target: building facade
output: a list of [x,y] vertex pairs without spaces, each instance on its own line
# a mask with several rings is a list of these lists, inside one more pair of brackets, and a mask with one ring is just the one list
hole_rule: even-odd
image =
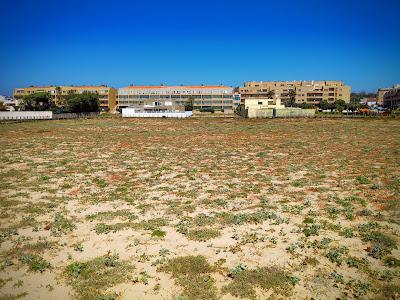
[[23,88],[18,88],[14,89],[13,96],[15,100],[21,100],[27,95],[39,92],[46,92],[50,94],[53,100],[56,104],[60,104],[63,96],[71,94],[81,94],[85,92],[95,93],[99,95],[100,108],[103,110],[107,110],[114,111],[116,106],[117,94],[117,89],[103,85],[97,86],[34,86]]
[[377,104],[379,105],[383,105],[384,100],[384,96],[386,92],[387,92],[392,88],[380,88],[379,90],[378,88],[377,95]]
[[383,106],[389,109],[396,109],[400,108],[400,85],[397,85],[395,86],[384,94],[383,99]]
[[295,103],[307,103],[316,105],[322,101],[325,100],[329,102],[333,102],[337,100],[343,100],[347,103],[349,103],[351,90],[350,86],[344,85],[343,81],[276,81],[256,82],[245,82],[244,87],[240,87],[239,90],[241,95],[242,103],[248,98],[257,97],[261,98],[278,96],[282,101],[284,103],[294,97]]
[[240,94],[234,92],[233,87],[221,86],[162,86],[130,86],[118,89],[118,93],[117,108],[123,108],[133,106],[141,106],[147,101],[158,103],[168,102],[173,106],[184,106],[189,102],[191,102],[194,110],[203,109],[226,110],[234,110],[240,103]]
[[285,106],[281,104],[281,101],[279,97],[275,97],[275,99],[261,98],[249,98],[245,99],[244,104],[244,108],[246,112],[247,117],[250,118],[265,117],[270,114],[271,114],[272,117],[273,109],[283,109],[286,107]]

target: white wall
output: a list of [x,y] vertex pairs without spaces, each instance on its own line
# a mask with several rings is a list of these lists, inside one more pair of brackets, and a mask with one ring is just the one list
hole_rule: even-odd
[[193,115],[192,111],[176,112],[135,112],[135,108],[123,108],[122,111],[122,117],[134,117],[147,118],[145,117],[154,118],[160,118],[164,117],[169,118],[185,118],[190,117]]
[[0,111],[0,120],[25,120],[46,119],[52,119],[53,112],[49,111],[11,111],[13,112],[7,111]]

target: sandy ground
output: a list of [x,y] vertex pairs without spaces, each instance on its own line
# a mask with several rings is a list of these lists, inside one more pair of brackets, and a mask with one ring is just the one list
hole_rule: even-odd
[[[290,298],[295,299],[334,299],[338,298],[399,299],[399,240],[400,124],[399,120],[226,120],[222,119],[160,120],[113,119],[50,121],[0,125],[1,158],[0,279],[0,299],[206,299],[200,292],[193,298],[174,274],[162,271],[162,267],[178,257],[203,256],[216,270],[210,273],[218,299],[237,299],[234,292],[226,288],[232,281],[231,270],[240,265],[250,270],[274,265],[286,272],[291,281],[289,295],[284,295],[274,286],[252,284],[258,299]],[[88,277],[116,282],[107,288],[88,281],[85,289],[94,293],[85,294],[72,282],[68,267],[75,263],[84,263],[118,254],[118,262],[133,266],[125,276],[109,275],[113,267],[102,265]],[[35,263],[33,256],[49,264]]]

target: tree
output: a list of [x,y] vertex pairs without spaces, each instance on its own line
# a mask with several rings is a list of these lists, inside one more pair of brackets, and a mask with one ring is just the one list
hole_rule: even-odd
[[292,107],[296,106],[295,95],[296,97],[296,92],[294,90],[290,90],[288,94],[289,98],[289,99],[284,101],[285,106],[289,106]]
[[61,103],[62,95],[62,91],[60,86],[58,86],[55,88],[56,94],[57,104],[60,103]]
[[4,102],[0,101],[0,111],[7,111],[8,110],[6,104]]
[[346,104],[346,108],[348,111],[352,111],[352,112],[356,111],[359,105],[356,104],[358,103],[350,103],[352,102]]
[[341,112],[345,109],[346,105],[346,102],[343,100],[340,99],[336,101],[335,100],[334,105],[336,110],[340,112]]
[[57,96],[60,96],[62,92],[61,91],[61,87],[59,86],[58,85],[55,89]]
[[22,110],[35,111],[44,111],[49,109],[52,105],[52,99],[50,93],[46,92],[38,92],[24,96],[22,103]]
[[328,110],[330,107],[330,105],[328,101],[326,100],[322,100],[321,102],[320,100],[319,107],[323,110]]
[[350,102],[355,103],[360,103],[361,99],[366,98],[376,98],[377,96],[377,94],[375,93],[357,92],[359,93],[354,92],[352,94],[351,92],[350,99],[351,99]]
[[328,110],[329,108],[331,110],[331,114],[335,108],[336,110],[336,106],[334,102],[330,102],[328,106]]
[[100,109],[99,102],[99,98],[98,94],[94,93],[85,92],[81,94],[70,94],[65,96],[65,100],[66,110],[68,112],[74,113],[89,112],[98,112]]
[[185,104],[185,111],[192,111],[193,109],[193,103],[194,97],[190,96]]
[[301,103],[297,105],[296,106],[303,109],[315,109],[315,105],[310,103],[306,103],[304,102],[302,103]]
[[276,93],[272,90],[271,90],[267,92],[267,96],[269,99],[273,99],[273,98],[275,94]]

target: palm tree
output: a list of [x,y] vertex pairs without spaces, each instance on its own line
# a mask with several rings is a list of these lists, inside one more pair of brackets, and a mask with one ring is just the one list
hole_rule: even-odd
[[192,111],[193,109],[193,102],[194,98],[195,97],[191,96],[187,99],[187,102],[185,104],[185,111]]
[[294,90],[290,90],[288,94],[289,96],[289,101],[290,107],[291,107],[295,106],[296,100],[295,102],[296,92]]
[[267,96],[269,99],[273,99],[273,98],[275,94],[276,93],[272,90],[271,90],[267,92]]
[[55,101],[57,105],[58,105],[61,100],[61,88],[62,87],[58,86],[55,88],[56,94]]

